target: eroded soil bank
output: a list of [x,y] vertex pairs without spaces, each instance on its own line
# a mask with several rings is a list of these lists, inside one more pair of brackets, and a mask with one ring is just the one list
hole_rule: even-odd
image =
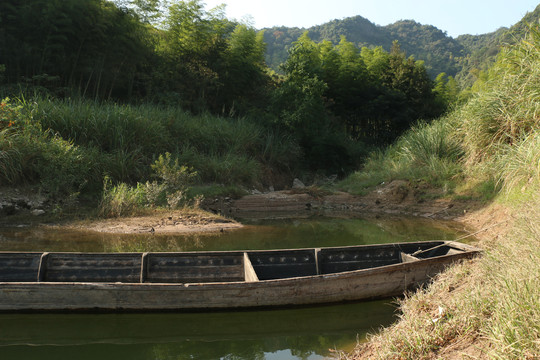
[[452,200],[439,195],[440,190],[426,188],[421,185],[402,181],[394,181],[388,184],[382,184],[364,197],[341,192],[329,194],[317,194],[308,189],[279,191],[245,196],[239,199],[208,199],[202,204],[205,211],[193,210],[149,211],[140,216],[99,220],[90,217],[84,220],[55,221],[53,211],[41,195],[29,191],[1,188],[0,193],[0,205],[3,207],[0,222],[4,224],[29,223],[36,224],[43,223],[55,226],[109,233],[158,233],[171,234],[178,233],[224,231],[243,226],[232,218],[284,216],[309,216],[313,214],[329,214],[336,213],[378,217],[391,216],[413,216],[439,220],[453,220],[464,224],[471,232],[504,220],[506,215],[504,211],[491,209],[491,213],[481,212],[483,205],[469,200]]

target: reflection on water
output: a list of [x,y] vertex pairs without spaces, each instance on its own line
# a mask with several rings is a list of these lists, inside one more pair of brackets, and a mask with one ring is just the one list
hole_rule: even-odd
[[[139,359],[143,360],[182,359],[269,359],[273,360],[292,359],[321,359],[330,354],[330,349],[349,349],[368,332],[391,323],[395,315],[391,300],[314,307],[260,311],[173,314],[0,314],[0,359],[37,359],[41,360],[64,359]],[[314,217],[309,219],[295,219],[255,221],[242,229],[216,234],[171,236],[143,235],[116,235],[60,230],[52,228],[0,228],[0,250],[19,251],[73,251],[96,252],[234,250],[318,247],[430,240],[452,240],[460,235],[451,223],[413,220],[374,220]]]
[[64,314],[0,315],[0,353],[3,359],[56,359],[64,358],[91,359],[233,359],[288,359],[292,356],[301,359],[316,359],[329,355],[329,349],[340,349],[356,342],[356,333],[362,334],[392,322],[394,308],[388,300],[355,304],[279,310],[232,312],[173,314],[68,315]]
[[71,251],[94,252],[166,251],[243,250],[325,247],[430,240],[452,240],[458,236],[458,231],[453,223],[414,219],[372,220],[317,217],[306,219],[261,220],[236,230],[207,234],[162,235],[139,234],[135,235],[115,234],[107,234],[41,227],[37,228],[0,228],[0,250],[21,251]]

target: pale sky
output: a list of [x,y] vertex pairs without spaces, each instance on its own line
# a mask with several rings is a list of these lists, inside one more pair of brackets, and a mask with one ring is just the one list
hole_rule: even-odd
[[359,15],[378,25],[386,25],[399,20],[407,20],[411,19],[423,24],[433,25],[454,37],[464,34],[482,34],[494,31],[503,26],[508,27],[518,22],[528,12],[533,12],[540,0],[203,0],[208,10],[220,4],[227,4],[227,18],[241,20],[245,17],[251,17],[253,25],[258,29],[275,26],[299,27],[304,28],[322,24],[335,19],[339,19]]

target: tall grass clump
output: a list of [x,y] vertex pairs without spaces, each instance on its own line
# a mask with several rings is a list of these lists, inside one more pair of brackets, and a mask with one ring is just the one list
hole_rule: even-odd
[[179,163],[179,159],[174,157],[169,153],[159,156],[157,160],[151,165],[153,172],[153,176],[156,180],[143,183],[137,182],[136,186],[131,186],[123,182],[113,186],[112,180],[107,176],[105,178],[102,196],[99,206],[99,215],[103,217],[119,217],[123,216],[136,215],[144,212],[145,208],[153,208],[160,207],[172,209],[180,208],[186,205],[189,201],[188,194],[190,187],[197,175],[193,170]]
[[520,143],[532,133],[540,130],[540,30],[535,26],[531,26],[527,39],[515,46],[506,48],[502,50],[495,65],[490,69],[488,81],[484,84],[467,105],[460,110],[458,115],[461,119],[460,132],[464,140],[464,145],[467,151],[469,162],[473,163],[488,159],[501,150],[501,145],[516,145]]
[[519,192],[526,196],[538,189],[540,182],[540,132],[537,131],[530,134],[521,142],[512,146],[507,145],[503,147],[496,158],[494,159],[492,167],[497,174],[500,182],[504,185],[504,192],[508,195],[512,192]]
[[39,184],[43,192],[54,198],[78,193],[90,183],[100,181],[101,177],[100,170],[96,164],[99,160],[99,153],[93,148],[83,148],[63,139],[50,130],[42,130],[41,125],[35,121],[31,109],[33,104],[20,100],[12,102],[6,100],[2,102],[1,113],[2,121],[0,133],[0,182],[9,185],[17,185],[22,182],[35,183]]
[[537,192],[528,202],[520,206],[516,227],[512,234],[496,244],[494,248],[482,262],[487,284],[485,291],[488,293],[478,299],[492,299],[489,310],[489,315],[486,320],[486,326],[480,331],[494,344],[491,357],[497,359],[538,359],[540,355],[540,249],[540,197]]
[[19,106],[13,106],[10,102],[10,98],[5,98],[0,103],[0,184],[13,184],[22,177],[23,173],[21,154],[17,145],[17,139],[20,134],[19,128],[21,125],[19,110]]
[[111,217],[117,217],[135,215],[143,211],[145,203],[145,194],[142,186],[139,183],[136,187],[132,187],[125,183],[121,183],[117,185],[113,185],[109,177],[105,177],[102,197],[99,206],[99,216],[108,218]]
[[398,179],[405,180],[423,180],[433,185],[440,186],[453,186],[454,179],[461,174],[463,170],[460,161],[464,155],[464,151],[460,141],[454,135],[455,119],[448,117],[429,123],[421,122],[413,127],[403,135],[392,145],[383,151],[378,151],[370,155],[362,170],[352,175],[338,186],[342,188],[355,192],[355,188],[359,190],[385,182]]
[[425,123],[421,123],[411,128],[409,132],[398,140],[395,146],[396,156],[403,165],[401,166],[408,167],[414,177],[418,177],[435,184],[440,184],[450,180],[454,177],[459,174],[462,169],[459,162],[464,154],[464,151],[460,141],[453,135],[454,123],[451,118],[444,118],[433,122],[429,124]]
[[150,165],[160,154],[169,153],[173,154],[187,166],[195,168],[201,182],[212,182],[225,184],[238,183],[250,186],[261,182],[261,168],[269,166],[286,172],[296,166],[301,154],[293,138],[283,137],[280,142],[275,139],[274,134],[252,120],[223,118],[208,114],[192,115],[180,109],[147,104],[137,106],[102,103],[79,99],[56,100],[44,99],[36,99],[33,111],[34,117],[44,129],[48,129],[79,146],[97,148],[103,155],[103,170],[115,181],[134,183],[150,176],[148,170]]
[[15,184],[23,175],[23,171],[21,153],[18,148],[16,142],[18,134],[14,131],[10,129],[2,129],[0,132],[0,185]]

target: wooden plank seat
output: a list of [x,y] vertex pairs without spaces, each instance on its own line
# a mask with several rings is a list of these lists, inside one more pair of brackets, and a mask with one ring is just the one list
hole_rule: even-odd
[[143,276],[144,282],[155,283],[194,283],[225,282],[244,281],[246,276],[244,268],[244,252],[225,254],[216,254],[208,252],[203,254],[191,253],[173,254],[175,253],[152,253],[147,255],[145,267],[146,269]]
[[463,253],[463,251],[459,249],[454,248],[445,244],[441,244],[436,246],[414,252],[410,254],[420,259],[430,258],[435,257],[447,255],[452,255],[456,254]]

